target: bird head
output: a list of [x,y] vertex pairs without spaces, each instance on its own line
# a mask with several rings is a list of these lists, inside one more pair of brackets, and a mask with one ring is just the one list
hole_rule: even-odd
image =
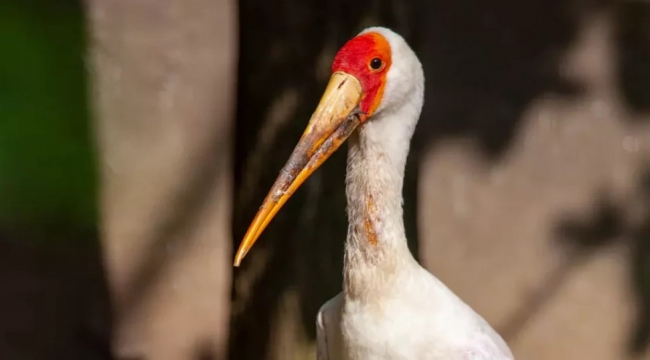
[[[295,149],[268,194],[250,226],[241,243],[235,258],[234,265],[238,267],[241,261],[279,210],[308,177],[328,159],[355,130],[378,118],[380,113],[395,110],[408,103],[419,112],[422,101],[423,76],[420,62],[402,37],[387,28],[373,27],[363,31],[344,45],[335,56],[332,67],[332,74],[324,93]],[[402,127],[412,132],[418,117],[418,113],[412,123]]]

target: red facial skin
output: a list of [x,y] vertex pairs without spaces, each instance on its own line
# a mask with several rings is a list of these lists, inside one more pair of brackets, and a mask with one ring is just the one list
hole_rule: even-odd
[[[363,95],[359,106],[361,111],[367,115],[364,118],[371,116],[377,108],[382,98],[386,82],[386,75],[391,65],[391,49],[387,40],[381,34],[374,32],[369,32],[358,36],[347,42],[339,51],[333,60],[332,72],[340,71],[355,76],[359,81],[363,89]],[[371,61],[378,57],[382,63],[381,67],[375,70],[371,66]]]

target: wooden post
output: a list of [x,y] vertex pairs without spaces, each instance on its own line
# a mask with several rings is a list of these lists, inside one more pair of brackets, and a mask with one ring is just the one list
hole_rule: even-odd
[[236,6],[234,0],[88,0],[87,5],[90,34],[90,54],[98,152],[101,159],[101,196],[102,238],[115,315],[113,349],[118,358],[172,359],[225,358],[230,309],[231,273],[231,136],[235,98],[237,39]]

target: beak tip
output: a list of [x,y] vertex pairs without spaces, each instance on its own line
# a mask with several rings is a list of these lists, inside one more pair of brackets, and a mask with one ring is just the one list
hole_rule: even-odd
[[246,255],[247,251],[242,251],[242,249],[240,249],[237,253],[234,260],[233,266],[235,267],[239,267],[243,259]]
[[234,267],[239,267],[241,263],[242,258],[238,254],[235,258],[233,264]]

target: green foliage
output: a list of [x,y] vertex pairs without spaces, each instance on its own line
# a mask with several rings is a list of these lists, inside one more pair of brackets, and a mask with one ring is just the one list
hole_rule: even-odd
[[0,3],[0,226],[7,227],[53,228],[60,229],[93,229],[96,223],[95,168],[88,110],[84,61],[85,39],[83,12],[79,5],[71,1],[31,0],[5,0]]

